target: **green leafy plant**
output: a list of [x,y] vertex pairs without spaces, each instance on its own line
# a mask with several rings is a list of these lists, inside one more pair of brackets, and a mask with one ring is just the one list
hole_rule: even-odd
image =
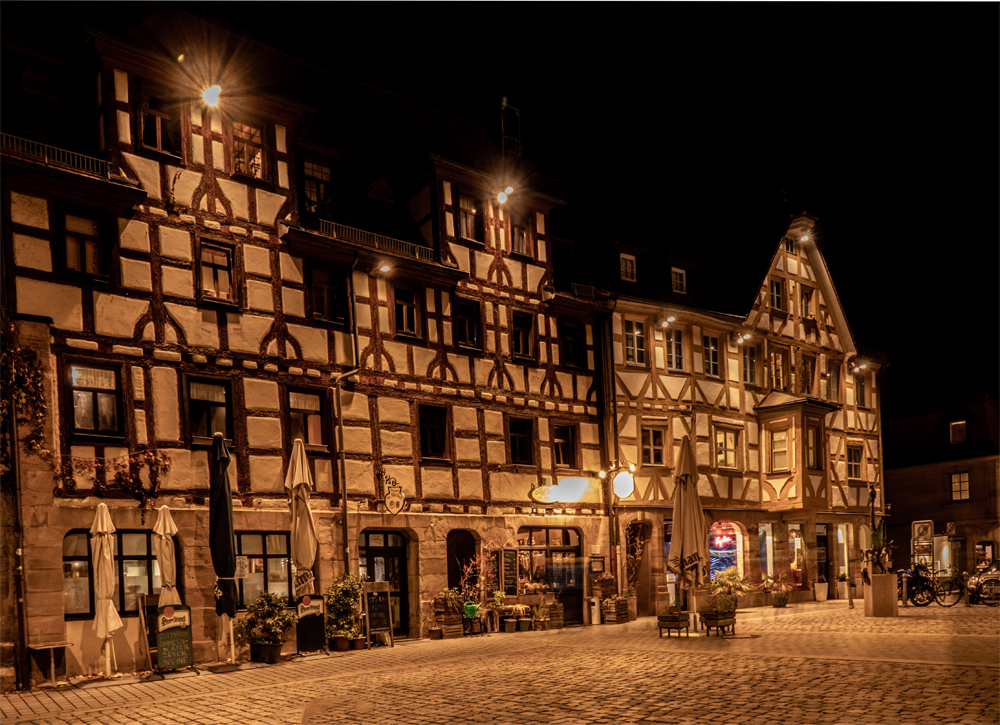
[[[17,436],[11,436],[12,431],[16,433],[18,424],[26,424],[29,431],[20,439],[26,450],[53,465],[52,452],[45,447],[44,428],[48,416],[43,384],[42,366],[35,351],[27,347],[22,347],[17,341],[17,329],[11,321],[3,331],[1,343],[3,351],[0,355],[0,427],[4,443],[0,450],[0,473],[5,486],[12,484],[7,474],[10,462],[10,452],[8,442]],[[13,403],[13,411],[8,410],[8,401]]]
[[817,579],[817,583],[827,583],[827,580],[824,574],[819,574]]
[[838,582],[847,582],[848,580],[847,574],[843,573],[842,573],[838,575]]
[[737,604],[737,598],[754,590],[755,586],[748,577],[741,575],[736,567],[730,567],[716,574],[708,587],[710,595],[709,601],[716,612],[725,613],[735,611]]
[[327,637],[331,638],[336,635],[346,636],[357,623],[357,619],[360,612],[360,600],[365,578],[353,575],[348,573],[334,579],[324,593],[326,604],[325,628]]
[[498,610],[504,606],[505,606],[505,595],[503,591],[495,590],[493,593],[492,598],[486,605],[489,610]]
[[762,576],[762,583],[761,587],[763,591],[776,594],[783,594],[791,591],[794,587],[790,581],[787,573],[782,572],[775,575],[769,575],[765,573]]
[[682,612],[682,608],[680,604],[675,603],[668,605],[661,609],[658,615],[662,617],[670,615],[679,614]]
[[248,644],[271,645],[280,645],[284,640],[284,633],[298,621],[295,611],[286,608],[284,599],[266,591],[262,591],[255,600],[248,605],[246,617],[238,619],[234,624],[234,636],[238,645],[243,646]]
[[637,596],[637,589],[634,585],[630,585],[625,590],[624,594],[625,598]]

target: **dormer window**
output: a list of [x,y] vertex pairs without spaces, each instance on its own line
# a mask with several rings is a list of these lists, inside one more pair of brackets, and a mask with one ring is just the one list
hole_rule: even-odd
[[672,284],[672,288],[673,292],[681,294],[686,294],[686,271],[678,268],[671,268]]
[[621,279],[634,282],[636,281],[636,258],[632,255],[622,253],[620,255],[621,275]]
[[966,442],[966,434],[967,429],[965,420],[952,422],[950,424],[950,442],[953,444],[962,443]]

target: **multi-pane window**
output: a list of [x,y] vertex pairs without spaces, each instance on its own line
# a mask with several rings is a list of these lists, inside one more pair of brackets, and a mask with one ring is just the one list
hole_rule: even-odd
[[417,290],[412,288],[397,287],[394,290],[394,306],[395,330],[397,334],[418,336],[420,332],[419,321],[419,299]]
[[666,356],[667,368],[671,370],[684,370],[683,331],[680,329],[665,329],[666,347]]
[[642,444],[641,461],[643,465],[661,466],[665,465],[665,430],[661,428],[642,428]]
[[311,311],[314,318],[326,320],[343,320],[346,316],[346,275],[341,269],[320,264],[312,266],[310,277],[310,297]]
[[966,442],[966,435],[967,433],[966,420],[951,422],[949,428],[950,442],[953,444],[962,443]]
[[235,122],[233,122],[233,172],[239,174],[243,174],[257,178],[264,178],[264,164],[262,134],[261,128]]
[[795,243],[793,238],[789,237],[785,237],[784,241],[785,245],[785,251],[788,253],[795,253]]
[[479,349],[481,345],[480,338],[481,317],[480,306],[479,302],[455,299],[454,304],[454,331],[456,343],[461,346]]
[[292,606],[290,579],[291,566],[289,534],[285,532],[236,532],[237,555],[247,557],[249,566],[248,573],[245,578],[237,580],[239,584],[239,608],[244,608],[255,600],[262,591],[267,591],[286,600],[289,606]]
[[969,499],[969,481],[968,472],[960,472],[951,475],[952,493],[952,500],[965,500]]
[[812,426],[806,426],[806,460],[807,468],[813,470],[818,470],[822,468],[819,435],[819,428]]
[[418,411],[420,438],[420,446],[422,458],[446,459],[450,457],[449,452],[447,429],[448,408],[442,406],[426,405],[418,405]]
[[190,432],[193,442],[209,443],[216,432],[221,432],[230,444],[232,437],[232,418],[230,386],[227,381],[211,379],[188,378],[188,409]]
[[528,244],[527,228],[522,216],[511,211],[511,249],[512,253],[525,255],[529,255]]
[[177,156],[181,154],[181,141],[179,117],[176,106],[169,103],[161,97],[147,92],[142,92],[140,113],[142,142],[145,147]]
[[738,437],[738,431],[727,429],[716,429],[716,464],[718,468],[737,468]]
[[202,299],[208,299],[230,301],[235,301],[235,292],[233,282],[233,250],[227,246],[202,243],[200,259]]
[[554,462],[557,467],[576,467],[576,443],[575,426],[569,425],[561,425],[557,424],[552,427],[553,433],[553,444]]
[[510,449],[510,463],[515,464],[523,464],[530,465],[534,463],[533,452],[533,419],[517,418],[510,417],[508,426]]
[[331,168],[315,161],[306,160],[303,165],[304,195],[304,210],[309,213],[320,214],[329,214],[331,205]]
[[786,390],[788,383],[787,358],[785,350],[772,350],[770,354],[771,362],[771,387],[776,390]]
[[323,395],[316,391],[288,390],[288,411],[290,440],[301,439],[306,446],[321,446],[325,444],[325,434],[323,422]]
[[621,275],[621,279],[629,281],[636,281],[636,260],[633,255],[625,254],[620,254]]
[[63,588],[64,598],[63,603],[65,615],[93,616],[94,595],[91,574],[91,556],[88,532],[83,530],[69,532],[63,539]]
[[862,479],[862,448],[859,446],[848,446],[847,451],[847,478],[858,480]]
[[859,407],[866,407],[866,374],[862,372],[863,373],[856,373],[854,377],[855,385],[855,391],[856,405]]
[[828,389],[829,401],[835,403],[839,402],[840,376],[840,363],[832,361],[828,363]]
[[99,224],[98,219],[66,213],[65,218],[65,266],[68,271],[78,272],[91,275],[105,275],[104,261],[100,243]]
[[459,196],[459,228],[461,237],[472,240],[481,242],[483,241],[481,232],[482,226],[479,211],[473,198],[465,196]]
[[705,335],[703,338],[703,346],[704,368],[705,375],[720,377],[720,371],[719,341],[717,337]]
[[809,317],[813,315],[812,306],[812,299],[813,293],[812,289],[805,286],[800,286],[800,315],[803,317]]
[[770,431],[770,467],[771,471],[780,471],[788,469],[788,458],[787,453],[788,437],[788,433],[787,429]]
[[808,396],[812,396],[814,392],[814,382],[816,366],[815,357],[809,356],[803,356],[802,375],[803,375],[801,383],[802,394]]
[[671,273],[672,291],[681,294],[686,294],[686,271],[678,268],[671,268]]
[[511,339],[513,354],[515,358],[524,358],[528,359],[533,357],[532,343],[532,332],[534,316],[530,314],[514,311],[513,313]]
[[757,367],[757,347],[745,343],[742,347],[743,377],[743,382],[749,384],[756,385],[758,380]]
[[587,362],[585,328],[583,324],[576,320],[560,318],[559,323],[559,334],[562,352],[562,364],[580,368],[586,368]]
[[77,434],[113,435],[122,433],[122,406],[117,371],[110,369],[72,363],[69,367],[69,385],[72,401],[72,431]]
[[782,280],[770,280],[770,305],[772,309],[779,310],[784,309],[783,300],[783,285]]
[[645,322],[630,320],[624,320],[623,324],[624,328],[624,340],[625,356],[626,362],[638,365],[646,365]]

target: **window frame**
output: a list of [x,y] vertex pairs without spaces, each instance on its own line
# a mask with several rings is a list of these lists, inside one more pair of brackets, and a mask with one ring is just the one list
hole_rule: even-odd
[[[202,382],[215,385],[220,385],[226,389],[226,431],[224,435],[224,439],[228,447],[234,446],[235,432],[233,388],[233,379],[221,376],[183,373],[183,387],[185,422],[185,428],[188,445],[192,447],[211,447],[214,435],[213,431],[206,437],[195,434],[192,418],[193,413],[190,392],[191,382]],[[210,403],[214,401],[204,401]]]
[[[646,425],[641,426],[639,444],[641,466],[669,468],[669,463],[667,454],[668,434],[668,426]],[[660,446],[655,445],[655,433],[660,433]],[[660,462],[655,462],[656,452],[659,452]],[[649,440],[647,444],[647,432]],[[649,455],[647,460],[647,448]]]
[[[289,531],[271,530],[235,530],[236,555],[263,559],[264,591],[269,591],[269,560],[287,559],[288,563],[288,596],[286,600],[286,606],[291,607],[296,605],[293,598],[294,590],[294,579],[292,575],[292,562],[291,535]],[[243,554],[243,535],[260,535],[262,542],[262,554]],[[286,553],[272,555],[267,553],[268,536],[284,535]],[[237,579],[237,610],[246,610],[246,604],[244,597],[244,579]]]
[[[286,433],[287,449],[291,450],[295,439],[292,422],[293,412],[298,411],[308,413],[309,409],[301,408],[293,408],[291,396],[295,393],[302,395],[311,395],[319,397],[320,435],[320,443],[313,443],[303,440],[304,447],[307,453],[314,452],[321,453],[329,451],[330,440],[329,429],[331,424],[327,390],[323,388],[306,386],[290,385],[285,384],[284,389],[284,397],[285,407],[283,415]],[[308,431],[308,416],[305,423]]]
[[[482,351],[482,301],[456,296],[453,299],[453,336],[455,347],[468,350]],[[474,339],[470,340],[464,340],[460,339],[459,331],[471,332]]]
[[842,362],[837,361],[828,361],[827,366],[828,392],[828,398],[831,403],[840,403],[840,383]]
[[[94,575],[93,566],[93,557],[89,530],[84,528],[68,530],[63,538],[63,552],[62,556],[63,568],[63,583],[64,603],[66,594],[66,579],[81,579],[85,577],[66,577],[66,563],[85,562],[87,566],[88,595],[89,599],[87,612],[66,612],[65,602],[63,609],[65,620],[71,621],[76,620],[93,619],[95,615],[95,596],[93,579]],[[71,535],[82,535],[86,542],[86,556],[74,555],[67,556],[65,552],[65,539]]]
[[[312,153],[303,154],[301,167],[302,181],[301,207],[303,215],[309,215],[316,218],[327,218],[333,215],[333,184],[334,164],[328,159]],[[318,189],[325,192],[325,196],[320,194],[316,200],[312,200],[309,193],[310,181],[317,183],[322,188]],[[325,169],[329,178],[323,179],[321,175],[312,175],[306,165]]]
[[561,361],[564,366],[582,369],[587,369],[586,323],[576,318],[560,316],[558,320],[559,341]]
[[[229,165],[229,172],[231,176],[261,182],[268,183],[272,180],[269,167],[271,152],[269,145],[269,124],[262,120],[251,116],[238,119],[230,118],[226,120],[229,145],[228,161]],[[259,149],[260,153],[260,175],[237,168],[237,145],[254,147],[251,139],[237,137],[237,125],[249,129],[259,131],[260,137]]]
[[[402,282],[393,282],[391,286],[390,313],[391,317],[390,324],[394,337],[416,340],[423,340],[424,330],[426,325],[424,317],[424,290],[423,286]],[[398,293],[401,291],[411,293],[413,297],[413,310],[415,331],[399,330],[400,316],[397,308],[401,305],[409,305],[408,301],[400,302]]]
[[[453,448],[451,444],[452,435],[451,428],[451,406],[425,403],[419,403],[417,407],[417,423],[420,457],[421,463],[436,462],[446,462],[451,464]],[[425,433],[425,429],[431,429],[431,412],[434,411],[433,415],[441,415],[441,420],[432,422],[440,424],[435,427],[440,429],[442,448],[438,450],[425,452],[425,444],[429,445],[430,435]]]
[[[849,481],[864,481],[864,447],[860,444],[848,444],[846,447],[845,461],[846,459],[846,476]],[[858,461],[851,461],[851,454],[857,452]]]
[[[955,502],[966,501],[970,500],[969,471],[955,472],[950,474],[951,488],[950,501]],[[960,494],[956,497],[956,493]]]
[[665,344],[666,350],[666,370],[683,372],[685,370],[684,363],[684,334],[682,328],[675,328],[667,327],[664,331]]
[[[967,442],[967,420],[963,420],[957,421],[951,421],[949,424],[949,440],[950,444],[961,444]],[[961,436],[957,435],[957,431],[961,430]]]
[[783,348],[772,347],[770,351],[770,386],[772,390],[787,392],[789,389],[789,368],[788,363],[789,355],[789,351]]
[[855,406],[859,408],[868,408],[867,399],[867,379],[866,381],[867,371],[861,371],[854,374],[854,388]]
[[785,311],[784,304],[784,280],[777,278],[770,278],[769,291],[769,305],[772,310]]
[[[112,266],[115,236],[112,232],[109,215],[106,211],[75,205],[65,205],[58,208],[58,237],[56,257],[54,261],[58,264],[60,276],[85,283],[106,285],[111,283],[112,275]],[[98,271],[87,271],[82,257],[80,270],[69,266],[68,220],[70,216],[92,222],[96,230],[96,237],[82,236],[84,245],[89,239],[94,242],[95,250],[94,257],[99,266]],[[73,232],[74,235],[83,235],[83,232]],[[82,245],[81,252],[86,247]]]
[[[535,330],[537,322],[535,314],[524,310],[512,309],[511,314],[510,345],[511,359],[516,360],[535,360]],[[518,349],[522,340],[527,347],[527,351]]]
[[[484,202],[478,195],[465,193],[460,188],[457,192],[458,198],[457,210],[458,222],[458,237],[470,241],[480,244],[485,244]],[[465,232],[470,225],[468,220],[471,216],[471,230],[472,236],[467,236]],[[465,199],[473,203],[471,208],[462,206]]]
[[[75,356],[68,356],[63,359],[64,409],[66,420],[66,429],[72,441],[83,441],[117,443],[126,443],[128,427],[125,418],[126,411],[123,370],[121,364],[105,361],[96,361],[90,358]],[[76,428],[75,403],[75,391],[80,390],[92,393],[92,401],[96,404],[98,395],[107,389],[74,385],[72,377],[74,367],[107,371],[112,372],[115,377],[115,386],[114,390],[116,426],[114,430],[101,431],[97,427],[100,408],[96,405],[91,409],[95,419],[95,429]]]
[[806,285],[799,283],[800,299],[799,303],[800,307],[800,317],[808,319],[812,319],[816,316],[812,309],[813,305],[814,289]]
[[637,264],[635,255],[620,253],[620,267],[621,279],[625,281],[637,282]]
[[800,385],[803,396],[814,397],[815,378],[816,366],[816,357],[812,355],[802,355],[802,379]]
[[[566,469],[579,469],[578,424],[561,421],[550,421],[552,453],[552,460],[553,468]],[[560,439],[558,431],[563,431],[564,437]]]
[[824,467],[823,454],[822,427],[817,423],[813,423],[807,422],[804,427],[805,435],[805,466],[807,470],[822,471]]
[[742,380],[744,384],[748,385],[759,386],[759,375],[758,346],[744,342],[741,347]]
[[[790,432],[790,428],[786,427],[768,429],[768,464],[770,473],[789,472],[793,469],[789,465],[790,459],[789,454]],[[783,441],[784,445],[778,450],[775,445],[776,441],[776,435],[783,435]],[[784,455],[784,465],[780,467],[777,464],[776,454],[780,452]]]
[[687,294],[686,270],[674,267],[671,267],[671,288],[672,292],[680,294]]
[[[141,78],[137,83],[136,94],[137,118],[136,147],[153,154],[163,155],[171,159],[178,160],[183,159],[185,146],[182,119],[184,110],[181,99],[172,97],[163,86]],[[151,146],[145,141],[146,115],[156,118],[156,146]],[[172,151],[164,148],[161,140],[164,133],[164,125],[172,126],[176,137],[177,149]],[[147,105],[147,98],[155,98],[167,107],[167,111],[152,108]]]
[[[350,319],[349,306],[350,288],[347,270],[343,266],[325,262],[310,261],[308,265],[308,311],[309,319],[329,324],[346,325]],[[321,287],[326,290],[324,299],[328,300],[332,291],[333,303],[327,302],[323,311],[317,309],[317,286]],[[317,273],[327,276],[327,284],[317,280]],[[334,317],[322,313],[327,311],[333,311]],[[340,284],[332,283],[339,280]]]
[[[510,239],[509,244],[509,254],[529,259],[534,259],[534,252],[529,222],[530,218],[530,210],[525,213],[516,212],[507,207],[505,211],[505,219],[509,220]],[[523,245],[518,244],[519,235],[523,241]]]
[[[241,303],[241,289],[243,285],[243,278],[239,261],[238,247],[233,243],[211,237],[198,235],[195,252],[196,252],[194,265],[197,300],[198,305],[217,306],[227,308],[239,308]],[[229,289],[231,295],[229,299],[207,294],[204,285],[203,255],[206,248],[225,253],[229,262]],[[209,266],[214,269],[221,269],[221,267]]]
[[[626,365],[649,368],[648,342],[647,325],[646,320],[633,317],[622,317],[622,337],[624,357]],[[628,330],[631,325],[632,331]]]
[[[519,466],[536,466],[535,448],[536,428],[535,419],[530,417],[516,416],[507,416],[508,457],[509,464]],[[527,427],[526,432],[519,430],[515,433],[513,427],[515,423],[519,426],[523,425]],[[528,455],[515,459],[515,453],[519,454],[526,449]],[[515,435],[519,441],[523,440],[523,444],[514,445]]]
[[705,333],[703,337],[703,374],[709,377],[722,378],[723,364],[722,365],[723,357],[721,353],[720,340],[719,336]]
[[[726,470],[739,470],[740,464],[740,429],[725,426],[715,425],[715,468]],[[725,460],[719,460],[720,452]],[[732,446],[727,445],[731,439]]]

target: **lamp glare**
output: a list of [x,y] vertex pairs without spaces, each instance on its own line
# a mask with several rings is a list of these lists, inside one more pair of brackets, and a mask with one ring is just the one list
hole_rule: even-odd
[[634,491],[634,478],[631,472],[623,470],[616,475],[613,482],[613,488],[615,495],[621,498],[626,498],[632,495]]
[[211,107],[217,107],[219,103],[219,98],[221,93],[221,89],[219,85],[214,85],[204,91],[202,95],[204,102]]
[[505,193],[508,194],[508,195],[513,193],[513,191],[514,191],[512,187],[508,186],[505,190]]
[[498,195],[498,200],[500,203],[504,203],[507,199],[507,194],[504,192],[500,192]]

